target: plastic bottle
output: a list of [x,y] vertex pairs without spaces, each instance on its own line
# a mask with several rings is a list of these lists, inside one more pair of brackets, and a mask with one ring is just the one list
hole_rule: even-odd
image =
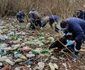
[[14,65],[15,63],[9,59],[4,60],[11,65]]
[[30,58],[35,56],[35,55],[31,53],[32,54],[26,54],[26,57]]
[[9,57],[6,56],[2,56],[4,57],[0,57],[0,61],[4,61]]
[[52,37],[50,37],[46,39],[49,40],[47,41],[54,42],[54,38]]
[[44,51],[43,49],[41,53],[44,53],[42,54],[47,53],[50,51],[46,49],[44,49]]
[[0,53],[1,55],[4,51],[5,50],[0,49]]
[[26,64],[27,64],[31,65],[32,63],[32,61],[28,60],[27,59]]
[[39,68],[38,66],[39,70],[43,70],[43,69],[45,65],[45,63],[43,62],[39,62],[38,64]]
[[49,63],[50,69],[51,70],[55,70],[55,68],[52,63]]
[[19,58],[26,60],[27,58],[23,55]]
[[45,43],[45,40],[41,40],[42,43]]
[[36,55],[40,54],[36,51],[34,50],[33,50],[31,50],[32,53]]

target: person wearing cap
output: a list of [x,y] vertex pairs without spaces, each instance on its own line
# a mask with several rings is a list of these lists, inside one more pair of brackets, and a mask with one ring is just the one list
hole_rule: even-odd
[[75,17],[85,20],[85,11],[83,10],[79,10],[81,9],[74,11],[73,17]]
[[59,22],[59,17],[55,15],[50,15],[52,16],[46,16],[45,19],[44,17],[42,22],[41,20],[42,26],[42,27],[46,26],[47,23],[49,23],[50,27],[53,28],[53,24],[55,21],[55,31],[58,32],[59,32],[59,28],[57,26],[58,20]]
[[73,59],[74,62],[77,58],[79,52],[81,48],[82,40],[84,38],[85,30],[85,21],[81,19],[74,17],[69,17],[71,18],[67,18],[67,19],[62,21],[60,24],[61,28],[63,28],[64,31],[65,29],[67,34],[68,32],[72,33],[73,40],[68,41],[67,46],[70,45],[74,44],[75,46],[74,52],[75,56],[74,54]]
[[30,23],[32,23],[30,25],[31,29],[35,29],[37,27],[35,26],[40,26],[41,28],[41,17],[40,13],[36,10],[34,9],[30,9],[29,12]]
[[25,13],[24,15],[23,11],[19,11],[16,15],[17,20],[21,23],[24,22]]

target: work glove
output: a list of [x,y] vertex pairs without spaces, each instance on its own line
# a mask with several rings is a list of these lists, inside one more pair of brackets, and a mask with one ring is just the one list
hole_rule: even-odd
[[44,28],[40,27],[40,31],[41,30]]
[[73,41],[71,40],[69,40],[66,45],[67,46],[73,45]]
[[64,33],[62,37],[66,36],[66,33]]

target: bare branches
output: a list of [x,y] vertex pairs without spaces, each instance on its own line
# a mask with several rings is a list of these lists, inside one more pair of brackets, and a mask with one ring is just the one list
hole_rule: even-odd
[[[79,2],[79,3],[75,0],[0,0],[0,11],[1,15],[6,15],[6,11],[9,11],[10,10],[16,13],[20,10],[22,10],[26,12],[27,12],[28,9],[33,8],[37,9],[40,13],[41,11],[41,15],[42,14],[50,15],[55,13],[59,16],[63,18],[65,18],[71,16],[72,16],[74,10],[79,9],[77,8],[84,9],[82,7],[85,2],[84,0],[78,0]],[[79,5],[80,2],[82,6]],[[47,9],[48,8],[50,9]]]

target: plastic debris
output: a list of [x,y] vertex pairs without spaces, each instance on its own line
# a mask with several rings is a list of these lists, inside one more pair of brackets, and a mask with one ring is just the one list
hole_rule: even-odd
[[49,40],[47,41],[54,42],[54,38],[52,37],[50,37],[46,39]]
[[57,69],[58,70],[58,65],[54,63],[49,63],[50,69],[53,70]]
[[0,67],[3,66],[3,63],[0,62]]
[[55,69],[52,63],[49,63],[50,68],[51,70],[55,70]]
[[26,60],[27,58],[23,55],[19,58]]
[[28,60],[27,59],[26,64],[27,64],[31,65],[32,63],[32,61]]
[[[50,35],[50,32],[46,32],[42,30],[44,32],[40,32],[37,30],[34,31],[27,29],[29,27],[23,24],[18,25],[14,19],[13,17],[12,21],[11,18],[9,18],[5,21],[2,21],[0,18],[0,70],[60,70],[58,69],[63,70],[64,67],[65,67],[65,70],[66,70],[73,69],[73,65],[72,67],[70,63],[67,62],[70,60],[66,60],[64,57],[64,56],[59,55],[59,59],[58,59],[55,54],[58,53],[58,50],[56,49],[49,50],[48,48],[51,43],[54,42],[54,41],[56,37],[55,35],[57,35],[57,40],[58,38],[59,40],[58,36],[61,36],[57,34],[54,34],[54,33]],[[82,66],[80,70],[84,70],[85,68],[85,66]],[[58,67],[57,63],[58,64],[61,66]],[[10,23],[9,20],[11,20],[11,21]],[[64,66],[63,69],[62,67],[62,66]],[[80,64],[79,68],[81,66]],[[62,65],[60,65],[61,63]],[[67,68],[68,65],[68,69]],[[78,69],[77,67],[76,69]],[[63,62],[65,63],[62,63]]]
[[34,54],[30,53],[25,55],[27,56],[26,57],[30,58],[36,56]]
[[47,53],[50,51],[46,49],[42,50],[41,53],[44,53],[42,54]]
[[44,70],[43,69],[45,65],[44,62],[39,62],[38,65],[38,69]]
[[67,64],[66,63],[62,63],[62,64],[65,68],[66,70],[67,68]]
[[39,54],[40,53],[34,50],[31,50],[32,53],[36,55],[37,55]]
[[14,65],[15,63],[9,59],[4,60],[11,65]]

